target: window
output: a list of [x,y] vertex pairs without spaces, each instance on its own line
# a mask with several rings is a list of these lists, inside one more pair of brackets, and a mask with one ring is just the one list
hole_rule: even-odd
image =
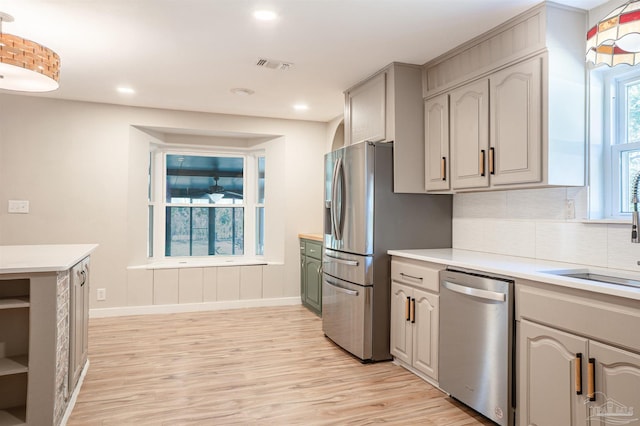
[[[264,157],[247,154],[162,152],[155,153],[154,168],[150,173],[150,194],[155,195],[155,201],[149,202],[149,225],[150,231],[149,246],[156,244],[156,253],[163,253],[164,257],[264,255],[264,190],[265,186]],[[151,258],[154,252],[151,247],[149,254]],[[162,189],[153,189],[153,183]]]
[[630,213],[632,209],[630,196],[633,177],[640,171],[640,76],[636,76],[629,79],[617,81],[616,100],[616,109],[617,133],[611,148],[611,165],[613,185],[621,190],[615,192],[618,197],[614,197],[614,213]]
[[627,219],[632,209],[630,193],[632,179],[640,170],[640,70],[636,67],[619,66],[612,68],[605,66],[592,69],[590,73],[590,182],[590,218],[595,219],[603,218],[618,219]]
[[256,215],[256,246],[255,250],[257,255],[264,255],[264,236],[265,216],[264,218],[265,210],[264,206],[265,194],[265,156],[259,156],[257,163],[257,188]]

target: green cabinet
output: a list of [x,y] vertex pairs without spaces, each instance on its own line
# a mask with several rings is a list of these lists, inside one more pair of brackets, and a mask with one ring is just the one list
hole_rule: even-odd
[[322,244],[316,241],[307,239],[300,239],[300,255],[301,275],[300,279],[301,287],[300,291],[302,304],[315,313],[321,316],[322,306]]

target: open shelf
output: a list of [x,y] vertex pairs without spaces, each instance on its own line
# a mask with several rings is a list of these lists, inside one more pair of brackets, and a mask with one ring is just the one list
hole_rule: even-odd
[[26,407],[22,406],[23,407],[16,407],[3,410],[0,410],[0,426],[11,426],[26,425]]
[[17,279],[0,279],[0,345],[1,349],[0,354],[0,426],[9,426],[26,425],[26,409],[28,378],[29,370],[28,365],[29,355],[29,319],[31,314],[30,297],[31,292],[30,279],[24,278]]
[[30,306],[29,296],[22,296],[20,297],[12,297],[0,298],[0,309],[26,308]]
[[0,376],[24,373],[28,372],[28,355],[22,355],[18,356],[4,358],[0,358]]

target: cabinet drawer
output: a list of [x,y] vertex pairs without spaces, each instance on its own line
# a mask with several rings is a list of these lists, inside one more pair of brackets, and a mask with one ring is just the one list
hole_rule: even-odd
[[322,244],[315,242],[307,240],[306,242],[305,240],[305,255],[319,260],[322,260]]
[[633,351],[640,351],[640,333],[634,332],[640,329],[640,310],[637,301],[572,289],[556,287],[546,284],[521,280],[516,282],[516,316],[518,320],[526,319],[587,337],[627,348]]
[[306,244],[305,240],[301,239],[299,241],[300,251],[300,253],[303,257],[306,253]]
[[439,272],[445,269],[444,265],[410,259],[393,257],[391,263],[391,275],[392,281],[425,289],[435,292],[439,292]]

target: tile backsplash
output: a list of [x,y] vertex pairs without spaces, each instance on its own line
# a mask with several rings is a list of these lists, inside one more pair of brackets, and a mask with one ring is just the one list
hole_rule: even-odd
[[637,262],[640,258],[640,244],[630,243],[630,224],[586,222],[588,215],[588,189],[584,187],[552,188],[456,194],[453,199],[453,248],[540,259],[622,269],[640,272]]

